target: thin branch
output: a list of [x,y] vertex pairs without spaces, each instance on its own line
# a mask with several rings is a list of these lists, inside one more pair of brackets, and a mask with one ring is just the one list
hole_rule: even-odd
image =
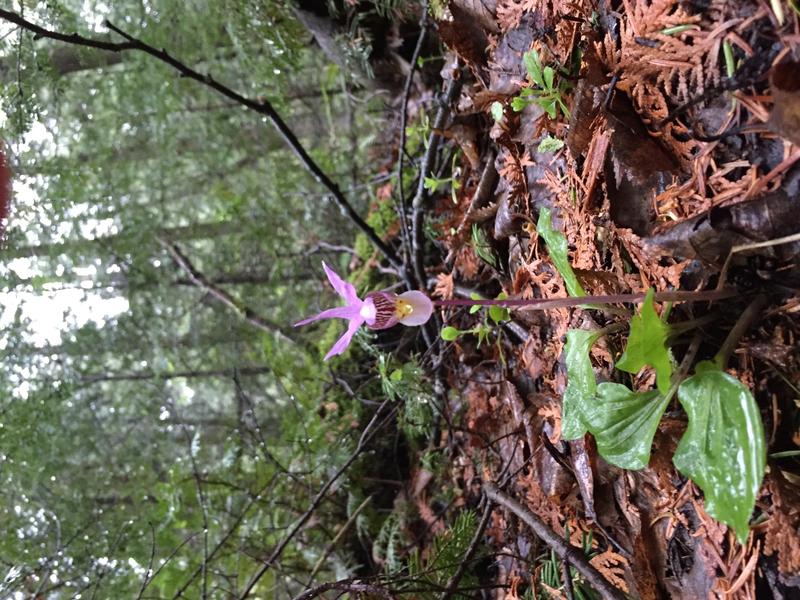
[[[411,256],[411,246],[409,238],[410,233],[408,229],[406,209],[407,211],[404,184],[404,162],[406,147],[407,107],[417,61],[420,54],[427,31],[428,21],[428,0],[422,0],[422,16],[419,23],[420,31],[416,46],[411,58],[410,69],[405,82],[400,109],[400,141],[398,151],[397,180],[399,204],[398,211],[401,226],[404,256]],[[424,280],[417,285],[424,285]]]
[[389,600],[395,599],[390,591],[385,588],[364,582],[358,579],[350,578],[332,582],[324,583],[314,588],[307,590],[299,595],[294,597],[293,600],[310,600],[319,596],[328,591],[335,590],[344,592],[348,592],[355,595],[367,594]]
[[0,17],[34,33],[37,38],[47,38],[71,44],[118,53],[129,50],[141,51],[176,69],[182,76],[200,83],[243,106],[267,117],[306,170],[323,186],[327,189],[344,214],[363,232],[393,267],[402,272],[402,264],[395,253],[360,216],[346,198],[336,183],[329,177],[309,154],[269,101],[262,97],[257,99],[247,98],[225,85],[217,81],[210,74],[202,74],[172,56],[165,49],[160,50],[128,34],[108,21],[104,22],[108,28],[124,38],[126,42],[116,43],[93,39],[75,33],[65,34],[47,29],[29,21],[11,11],[0,9]]
[[420,286],[424,286],[426,280],[424,267],[423,210],[425,201],[427,197],[425,186],[425,178],[433,163],[438,147],[440,135],[436,132],[441,131],[444,127],[449,110],[448,106],[452,103],[461,91],[461,78],[451,78],[445,92],[443,101],[438,110],[433,125],[433,131],[430,136],[427,148],[420,165],[419,177],[416,194],[412,202],[412,258],[414,273]]
[[[222,537],[216,545],[207,556],[206,561],[209,562],[213,560],[216,555],[224,546],[239,528],[250,508],[255,505],[272,485],[272,479],[256,494],[251,496],[249,501],[242,509],[228,530]],[[172,598],[177,598],[181,596],[191,584],[204,570],[204,566],[200,565],[192,574],[189,578],[177,591]]]
[[169,253],[177,265],[187,273],[194,284],[201,288],[244,317],[247,322],[261,330],[274,334],[282,340],[292,344],[296,343],[283,330],[280,326],[273,322],[267,320],[241,301],[235,298],[227,292],[214,284],[196,268],[175,243],[171,243],[158,237],[158,240]]
[[763,295],[758,295],[748,306],[739,318],[734,326],[731,330],[713,360],[722,368],[725,368],[730,357],[738,344],[739,340],[753,324],[757,317],[759,317],[767,303],[767,298]]
[[[640,303],[646,298],[646,293],[604,295],[541,299],[526,299],[522,298],[498,299],[483,299],[479,300],[461,299],[433,300],[434,306],[448,307],[465,306],[497,306],[522,310],[549,310],[559,308],[567,308],[587,305],[629,303]],[[724,288],[719,290],[697,291],[673,291],[655,292],[653,301],[660,302],[708,302],[720,300],[740,295],[737,290],[730,288]]]
[[[368,444],[387,421],[383,413],[386,408],[390,406],[390,400],[386,399],[380,406],[364,430],[354,451],[345,462],[322,487],[312,501],[307,509],[294,524],[284,538],[276,547],[248,583],[243,593],[239,596],[239,600],[243,600],[249,596],[258,582],[274,564],[294,537],[311,517],[325,498],[328,491],[333,485],[350,467],[366,448]],[[394,411],[392,409],[387,417],[391,417]]]
[[314,578],[321,568],[325,561],[361,513],[369,504],[374,496],[370,495],[356,508],[325,549],[313,567],[308,579],[309,585],[313,582]]
[[503,492],[492,482],[484,482],[483,489],[488,498],[501,505],[513,513],[530,527],[537,536],[551,548],[562,561],[568,561],[602,596],[606,600],[625,600],[625,595],[618,589],[611,585],[595,567],[590,564],[580,549],[570,545],[558,535],[536,515],[513,498]]
[[150,528],[151,538],[151,550],[147,568],[139,591],[137,596],[137,600],[141,599],[153,575],[153,567],[156,548],[156,539],[155,528],[152,522],[147,522]]

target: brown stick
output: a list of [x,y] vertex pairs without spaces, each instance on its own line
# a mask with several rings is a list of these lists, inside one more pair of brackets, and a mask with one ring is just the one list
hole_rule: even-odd
[[579,549],[570,545],[558,535],[537,516],[527,508],[511,497],[503,492],[492,482],[483,482],[483,490],[489,499],[503,506],[513,513],[530,527],[538,537],[550,547],[562,561],[568,561],[602,596],[606,600],[625,600],[625,595],[606,580],[598,570],[593,567]]
[[394,597],[390,591],[385,588],[356,579],[351,578],[333,582],[324,583],[311,589],[305,591],[297,596],[292,600],[310,600],[319,596],[327,591],[334,590],[348,592],[361,598],[361,594],[383,598],[387,600],[393,600]]

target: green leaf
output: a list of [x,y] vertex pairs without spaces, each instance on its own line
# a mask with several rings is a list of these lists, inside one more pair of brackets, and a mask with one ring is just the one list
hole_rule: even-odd
[[626,469],[641,469],[648,465],[651,451],[652,441],[659,423],[669,401],[669,396],[663,396],[656,391],[634,392],[622,384],[606,382],[598,385],[596,397],[584,407],[584,418],[588,429],[596,439],[598,451],[607,462]]
[[424,188],[431,192],[435,193],[445,182],[441,180],[431,177],[424,177]]
[[669,331],[668,325],[664,323],[655,311],[653,303],[654,293],[652,287],[648,292],[639,314],[631,318],[631,328],[625,352],[616,364],[616,368],[636,375],[646,364],[656,369],[657,379],[657,388],[663,395],[668,392],[673,369],[672,359],[666,344]]
[[[510,320],[510,314],[508,309],[500,306],[495,305],[491,305],[488,312],[490,317],[495,323],[499,323]],[[508,297],[505,292],[501,292],[496,298],[498,300],[504,300]]]
[[549,90],[553,88],[554,72],[553,67],[548,66],[543,69],[543,73],[544,89]]
[[492,117],[495,122],[499,122],[503,120],[504,114],[503,103],[496,101],[492,103],[490,110]]
[[550,118],[553,119],[557,116],[557,110],[555,102],[555,99],[551,99],[545,101],[540,104]]
[[559,150],[564,146],[564,142],[562,140],[549,136],[543,138],[538,146],[537,151],[541,153],[551,153],[555,152]]
[[[484,306],[477,304],[469,307],[469,314],[474,314],[482,309]],[[469,295],[472,300],[484,300],[479,294],[474,292]]]
[[542,71],[542,65],[538,53],[534,48],[523,54],[523,62],[527,70],[531,80],[540,87],[543,86]]
[[441,330],[440,334],[441,338],[447,341],[453,341],[458,338],[461,332],[457,328],[450,326],[446,326]]
[[511,104],[512,109],[516,112],[520,112],[524,110],[524,108],[530,104],[531,102],[522,97],[519,96],[512,99]]
[[683,381],[678,390],[679,399],[689,418],[688,428],[679,443],[673,461],[678,470],[697,484],[705,493],[705,509],[710,515],[732,527],[741,543],[745,543],[749,529],[749,521],[764,474],[766,459],[764,431],[757,405],[751,393],[742,382],[721,370],[719,366],[709,361],[704,361],[697,366],[695,375]]
[[586,293],[579,282],[569,262],[567,241],[564,235],[560,232],[553,229],[551,219],[551,213],[549,209],[541,207],[537,224],[537,234],[542,237],[547,245],[548,251],[551,259],[564,280],[569,295],[575,297],[585,296]]
[[567,372],[568,383],[562,399],[562,437],[567,440],[579,439],[586,433],[587,429],[584,419],[585,406],[591,402],[596,390],[597,385],[589,354],[590,348],[597,339],[599,334],[595,331],[575,329],[567,331],[564,355]]

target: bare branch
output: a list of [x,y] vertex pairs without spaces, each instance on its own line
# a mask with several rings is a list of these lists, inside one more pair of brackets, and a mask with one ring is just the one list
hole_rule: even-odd
[[277,546],[250,580],[242,594],[239,596],[239,600],[243,600],[249,596],[258,582],[277,560],[293,538],[314,513],[325,498],[328,491],[332,486],[350,467],[366,448],[368,444],[382,427],[391,417],[396,409],[389,410],[385,416],[384,412],[392,403],[387,399],[380,406],[373,417],[363,431],[356,448],[347,460],[321,488],[301,517],[296,521],[282,541]]
[[582,552],[577,548],[570,545],[558,535],[535,514],[516,500],[503,492],[492,482],[483,482],[483,489],[488,498],[501,505],[513,513],[530,527],[537,536],[551,548],[562,561],[567,561],[577,569],[584,577],[602,596],[606,600],[625,600],[625,595],[619,590],[608,582],[596,568],[591,565]]
[[390,591],[382,587],[367,583],[358,579],[349,578],[347,579],[322,584],[314,588],[307,590],[294,598],[293,600],[310,600],[319,596],[328,591],[333,590],[348,592],[352,594],[368,594],[389,600],[395,599]]
[[267,320],[241,301],[235,298],[226,291],[215,285],[196,268],[189,259],[185,256],[177,245],[159,238],[159,241],[169,253],[179,267],[186,271],[193,283],[207,292],[244,317],[246,321],[259,329],[274,334],[282,340],[292,344],[296,343],[284,331],[282,327],[275,323]]
[[425,201],[427,197],[425,186],[425,178],[432,164],[438,148],[440,135],[436,132],[443,130],[448,113],[448,105],[454,101],[461,89],[461,79],[451,78],[445,92],[443,101],[438,110],[433,123],[433,132],[430,136],[427,148],[420,165],[417,189],[415,196],[412,202],[412,249],[413,253],[412,262],[415,275],[420,286],[424,285],[427,279],[424,270],[423,210]]
[[283,120],[267,99],[263,98],[254,99],[245,97],[227,86],[217,81],[210,74],[202,74],[172,56],[163,49],[159,50],[148,44],[135,38],[107,21],[105,23],[108,28],[124,38],[127,42],[115,43],[94,39],[77,34],[65,34],[50,30],[31,22],[11,11],[0,9],[0,17],[34,33],[39,38],[47,38],[67,43],[113,52],[132,50],[143,52],[174,68],[184,77],[198,82],[214,90],[224,96],[262,115],[266,116],[307,171],[322,185],[327,189],[344,214],[363,232],[393,267],[402,273],[404,269],[396,254],[360,216],[346,198],[336,183],[329,177],[309,154],[293,132]]

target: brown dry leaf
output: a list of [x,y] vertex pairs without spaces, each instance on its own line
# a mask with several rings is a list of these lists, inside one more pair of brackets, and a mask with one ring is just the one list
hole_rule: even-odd
[[433,296],[446,300],[453,298],[454,288],[454,280],[453,273],[446,274],[444,273],[437,274],[437,281],[433,292]]
[[473,248],[469,245],[465,245],[457,253],[455,262],[455,266],[462,274],[465,280],[469,280],[474,279],[478,272],[480,264],[478,259],[474,252]]
[[629,591],[628,587],[624,579],[625,568],[629,562],[622,556],[616,553],[613,550],[609,549],[590,559],[590,564],[596,568],[611,584],[626,593]]
[[793,575],[800,572],[800,489],[792,485],[783,475],[782,471],[776,469],[775,473],[770,476],[768,486],[772,499],[771,517],[767,525],[764,553],[769,556],[777,553],[779,570],[786,575]]
[[770,86],[774,103],[769,122],[769,126],[773,131],[796,145],[800,146],[800,62],[788,61],[773,67],[770,79]]
[[481,72],[486,66],[487,62],[486,48],[489,42],[486,32],[472,15],[456,4],[451,4],[449,18],[437,22],[438,31],[442,41],[471,67]]
[[524,13],[530,8],[532,8],[533,0],[498,0],[496,9],[497,15],[497,20],[502,30],[506,31],[514,29],[518,27]]
[[549,401],[538,409],[537,414],[544,419],[552,423],[553,427],[552,432],[548,437],[552,443],[557,443],[561,437],[561,406],[554,401]]
[[481,25],[486,30],[496,34],[500,32],[495,16],[496,4],[496,0],[451,0],[450,4],[458,7]]

